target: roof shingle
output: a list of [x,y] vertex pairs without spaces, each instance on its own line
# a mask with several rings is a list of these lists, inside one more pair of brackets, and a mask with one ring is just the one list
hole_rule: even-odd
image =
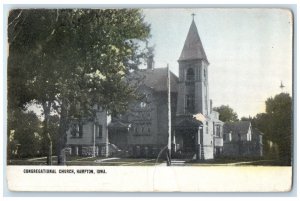
[[[144,69],[140,69],[132,73],[135,75],[130,75],[135,77],[141,78],[139,86],[140,85],[146,85],[146,86],[151,88],[156,91],[167,91],[167,69],[166,67],[164,68]],[[170,78],[171,92],[177,92],[178,85],[177,87],[178,80],[178,77],[175,75],[170,71]]]
[[195,24],[194,20],[193,20],[188,33],[183,49],[179,58],[179,61],[197,59],[202,59],[208,62],[203,46],[200,38],[198,32],[197,28]]

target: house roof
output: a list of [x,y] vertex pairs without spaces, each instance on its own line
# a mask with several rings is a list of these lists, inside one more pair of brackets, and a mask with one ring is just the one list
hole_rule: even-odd
[[[164,68],[145,69],[141,69],[133,72],[131,76],[136,78],[137,79],[135,80],[140,79],[140,83],[139,84],[140,86],[144,84],[145,85],[150,88],[156,91],[167,91],[167,69],[166,67]],[[170,71],[170,78],[171,92],[177,92],[178,85],[177,87],[178,80],[178,77]]]
[[246,134],[248,131],[251,124],[250,121],[237,121],[239,122],[225,123],[224,126],[224,133],[228,133],[231,132],[235,133]]
[[200,38],[198,32],[198,31],[195,23],[193,19],[191,26],[190,26],[188,34],[184,44],[184,46],[178,61],[188,60],[197,59],[202,59],[208,62],[203,46]]
[[258,135],[263,135],[263,133],[256,128],[253,128],[252,131],[253,133],[251,134]]

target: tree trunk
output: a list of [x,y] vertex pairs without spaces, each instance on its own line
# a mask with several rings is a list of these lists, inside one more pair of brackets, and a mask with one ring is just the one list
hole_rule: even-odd
[[44,142],[46,147],[47,159],[47,165],[52,165],[52,142],[50,134],[48,132],[48,125],[49,121],[50,111],[51,104],[49,102],[45,102],[43,103],[42,103],[44,115],[43,130],[43,135],[46,140]]
[[66,105],[63,100],[62,103],[61,108],[60,121],[59,136],[57,150],[57,159],[58,165],[65,165],[66,163],[66,157],[64,147],[65,149],[66,144],[66,140],[67,122],[67,112]]
[[52,165],[52,142],[51,137],[49,133],[47,133],[48,141],[48,150],[47,161],[47,165]]

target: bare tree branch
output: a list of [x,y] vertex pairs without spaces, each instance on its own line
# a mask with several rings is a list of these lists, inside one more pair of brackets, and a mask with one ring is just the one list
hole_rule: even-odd
[[21,10],[17,17],[12,20],[8,25],[8,27],[16,20],[20,17],[23,11],[24,10]]

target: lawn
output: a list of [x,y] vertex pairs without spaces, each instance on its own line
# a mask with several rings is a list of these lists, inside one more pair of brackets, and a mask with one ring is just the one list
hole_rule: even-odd
[[[116,158],[94,157],[83,157],[73,156],[71,157],[67,157],[66,164],[66,165],[73,166],[152,166],[156,164],[159,164],[163,162],[163,160],[150,159],[136,158]],[[22,159],[8,160],[7,163],[9,165],[46,165],[46,157],[42,157],[38,158],[30,158]],[[52,159],[52,163],[53,165],[57,165],[57,157],[53,155]]]
[[[110,158],[100,157],[88,157],[68,156],[66,161],[66,165],[71,166],[149,166],[160,165],[166,161],[161,159],[157,160],[156,159],[134,158],[120,158],[114,157]],[[252,158],[237,159],[235,158],[219,158],[219,159],[200,161],[191,160],[187,160],[179,165],[182,166],[250,166],[286,166],[286,164],[280,161],[276,160],[250,159]],[[46,157],[40,157],[38,158],[23,159],[9,160],[7,161],[8,165],[46,165]],[[57,157],[53,155],[52,161],[52,165],[57,165]],[[175,162],[172,164],[177,167],[178,163]]]

